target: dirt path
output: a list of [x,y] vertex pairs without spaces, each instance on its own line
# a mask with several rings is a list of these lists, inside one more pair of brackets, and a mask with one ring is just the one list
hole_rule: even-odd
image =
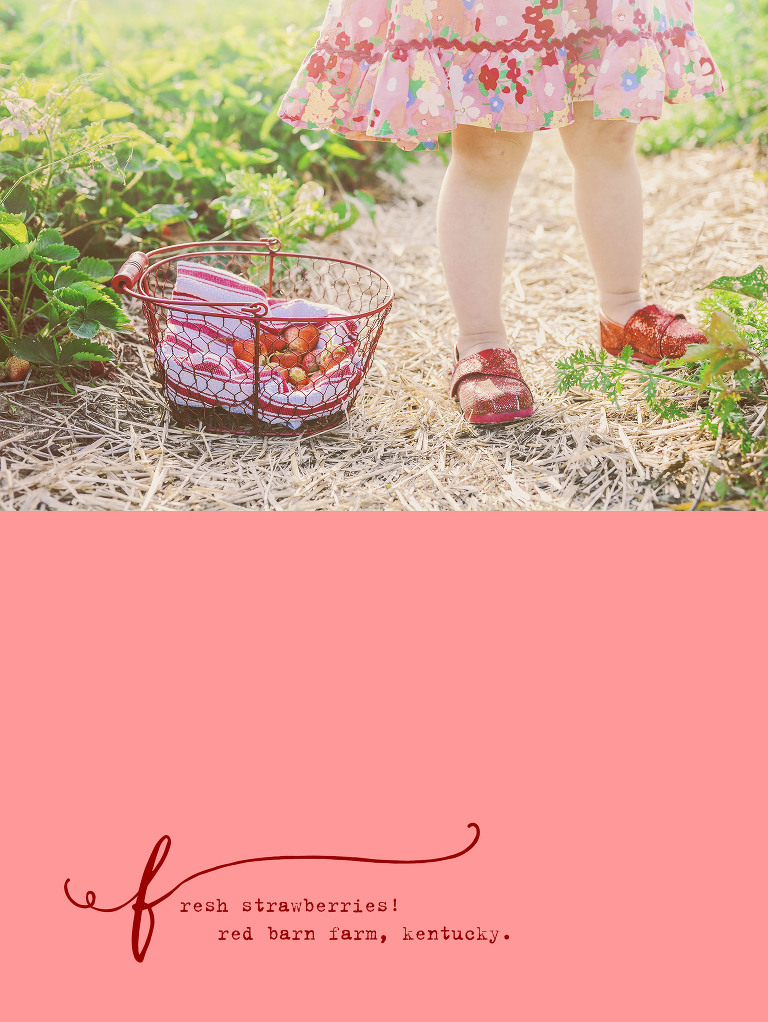
[[[40,384],[0,385],[0,505],[3,509],[84,508],[214,509],[219,508],[477,510],[615,508],[638,509],[682,505],[709,491],[712,480],[701,490],[708,466],[717,464],[714,438],[700,430],[695,419],[670,424],[641,413],[630,392],[618,410],[597,396],[553,394],[554,362],[572,350],[595,344],[597,297],[574,215],[570,169],[556,132],[538,134],[516,195],[510,226],[506,286],[506,319],[537,400],[537,414],[525,424],[488,433],[464,424],[447,392],[453,322],[435,248],[435,203],[444,167],[438,157],[426,156],[409,171],[404,196],[380,209],[376,226],[363,222],[325,247],[328,254],[347,255],[373,265],[393,281],[398,295],[364,393],[345,426],[332,433],[303,441],[223,437],[176,428],[169,421],[151,373],[151,350],[139,338],[118,338],[123,368],[113,380],[95,387],[79,384],[75,398]],[[720,275],[751,271],[768,253],[768,183],[755,175],[754,155],[727,146],[640,159],[646,200],[646,297],[696,318],[697,288]]]

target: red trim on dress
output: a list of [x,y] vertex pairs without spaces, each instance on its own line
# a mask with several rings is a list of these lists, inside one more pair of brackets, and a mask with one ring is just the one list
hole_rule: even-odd
[[562,48],[573,48],[577,41],[585,42],[602,37],[610,37],[617,42],[628,42],[646,38],[661,41],[667,36],[696,31],[692,23],[681,26],[672,26],[663,31],[649,32],[639,32],[628,29],[617,31],[611,26],[603,26],[598,29],[583,28],[561,39],[555,38],[541,40],[534,38],[526,40],[518,39],[493,43],[480,43],[471,41],[449,40],[439,37],[429,39],[386,42],[382,52],[366,55],[353,50],[342,50],[335,48],[329,40],[319,40],[315,48],[336,56],[373,64],[383,60],[383,54],[404,51],[422,51],[430,48],[480,52],[509,52],[534,49],[543,51]]

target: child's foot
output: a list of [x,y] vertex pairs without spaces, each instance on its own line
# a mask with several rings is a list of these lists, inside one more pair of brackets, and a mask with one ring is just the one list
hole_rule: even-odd
[[451,395],[459,401],[464,417],[468,422],[492,425],[499,425],[530,417],[533,411],[533,400],[531,392],[520,373],[516,357],[508,347],[485,348],[460,358],[457,346],[454,352],[454,369],[451,384]]
[[600,345],[611,355],[619,356],[627,344],[632,350],[632,357],[647,364],[655,365],[664,358],[676,359],[682,357],[689,345],[706,343],[706,337],[681,314],[675,314],[664,308],[650,303],[634,313],[623,324],[606,317],[601,309],[599,316]]

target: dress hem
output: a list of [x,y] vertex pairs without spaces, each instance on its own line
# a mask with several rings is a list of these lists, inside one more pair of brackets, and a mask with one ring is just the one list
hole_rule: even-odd
[[393,32],[355,43],[342,31],[331,37],[327,25],[295,78],[279,109],[279,117],[300,130],[330,130],[351,140],[389,141],[406,151],[438,149],[437,136],[465,123],[497,130],[527,132],[562,127],[573,122],[573,102],[593,101],[595,120],[625,120],[635,123],[661,119],[664,103],[680,105],[702,98],[714,98],[726,92],[722,76],[703,40],[689,21],[674,25],[656,22],[635,30],[595,25],[558,37],[526,32],[506,39],[433,36],[400,38]]

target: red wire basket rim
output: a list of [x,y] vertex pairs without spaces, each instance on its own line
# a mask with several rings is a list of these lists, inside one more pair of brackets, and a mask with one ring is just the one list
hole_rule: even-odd
[[[203,306],[212,310],[238,310],[248,318],[256,319],[264,323],[277,323],[286,322],[287,317],[271,316],[257,316],[254,311],[261,303],[255,303],[251,306],[245,306],[241,303],[219,303],[211,305],[203,300],[162,299],[150,294],[142,289],[148,275],[163,265],[177,261],[185,257],[182,253],[192,256],[219,255],[251,255],[254,250],[265,249],[273,256],[340,264],[369,272],[383,282],[389,293],[387,300],[376,309],[366,312],[351,312],[343,316],[301,317],[301,322],[310,323],[342,322],[351,319],[361,319],[376,316],[392,305],[395,293],[392,283],[375,269],[360,263],[335,257],[313,255],[306,253],[286,252],[270,247],[267,242],[239,243],[240,248],[233,248],[229,242],[204,243],[163,247],[148,255],[151,262],[138,279],[135,291],[128,287],[124,288],[122,293],[140,301],[171,309],[199,308]],[[216,244],[216,249],[205,248]],[[168,251],[176,254],[167,255]]]

